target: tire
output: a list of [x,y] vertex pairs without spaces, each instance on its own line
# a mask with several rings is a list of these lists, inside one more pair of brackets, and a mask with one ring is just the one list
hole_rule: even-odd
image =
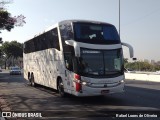
[[57,85],[59,95],[61,96],[59,97],[65,97],[64,87],[63,84],[62,79],[59,79],[58,82],[58,87]]
[[30,85],[33,87],[37,86],[36,85],[34,80],[34,76],[35,75],[31,74],[30,81]]

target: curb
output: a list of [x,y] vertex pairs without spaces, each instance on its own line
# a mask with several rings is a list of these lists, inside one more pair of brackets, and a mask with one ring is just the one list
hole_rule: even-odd
[[125,79],[131,80],[135,80],[149,82],[156,82],[160,83],[160,75],[150,74],[144,74],[130,73],[125,73]]

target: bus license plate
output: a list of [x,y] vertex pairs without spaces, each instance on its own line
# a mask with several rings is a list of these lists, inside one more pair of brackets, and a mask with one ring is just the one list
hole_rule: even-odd
[[105,94],[109,93],[109,90],[103,90],[102,89],[101,94]]

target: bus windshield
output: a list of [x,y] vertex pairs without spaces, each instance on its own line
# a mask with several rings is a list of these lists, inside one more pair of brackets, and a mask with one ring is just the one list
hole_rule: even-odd
[[81,57],[79,59],[79,71],[82,75],[91,77],[94,76],[101,76],[110,77],[115,75],[119,75],[122,74],[123,63],[122,58],[122,51],[121,49],[111,50],[95,50],[85,49],[81,49]]
[[120,39],[118,33],[116,29],[113,25],[104,24],[100,24],[86,23],[75,23],[74,26],[74,32],[75,40],[79,42],[82,42],[94,44],[106,44],[104,43],[109,44],[109,43],[111,44],[115,44],[113,43],[117,44],[120,43]]

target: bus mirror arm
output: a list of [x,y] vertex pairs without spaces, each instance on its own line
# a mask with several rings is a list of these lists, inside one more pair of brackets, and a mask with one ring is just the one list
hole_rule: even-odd
[[76,57],[80,57],[80,46],[77,44],[78,43],[73,40],[67,40],[64,42],[68,45],[73,46],[75,51],[75,55]]
[[130,58],[133,58],[134,54],[134,51],[132,46],[127,43],[122,42],[122,45],[128,47],[129,49],[130,54]]

